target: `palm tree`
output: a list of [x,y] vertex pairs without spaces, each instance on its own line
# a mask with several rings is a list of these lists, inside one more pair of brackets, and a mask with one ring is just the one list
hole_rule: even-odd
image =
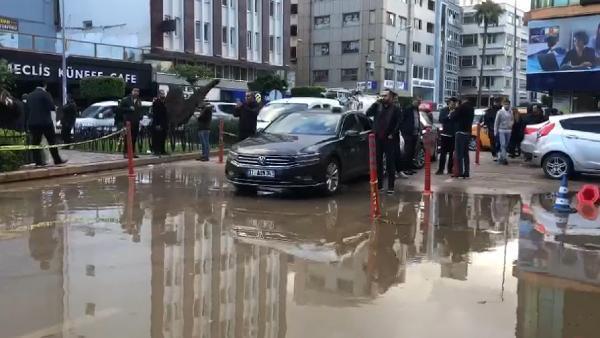
[[479,24],[483,24],[484,28],[483,39],[483,45],[481,57],[477,102],[477,106],[481,105],[481,101],[483,82],[483,72],[485,60],[487,43],[488,29],[489,25],[498,25],[499,18],[503,14],[504,10],[501,6],[491,0],[487,0],[474,6],[476,12],[475,16],[476,20]]

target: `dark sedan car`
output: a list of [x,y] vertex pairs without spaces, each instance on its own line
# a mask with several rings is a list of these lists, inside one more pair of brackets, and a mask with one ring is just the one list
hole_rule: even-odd
[[226,177],[239,190],[251,191],[260,188],[318,188],[327,194],[334,194],[339,190],[341,181],[368,174],[368,135],[371,130],[371,122],[365,115],[358,112],[349,112],[341,114],[307,111],[292,113],[279,117],[262,132],[233,146],[229,154],[226,166]]

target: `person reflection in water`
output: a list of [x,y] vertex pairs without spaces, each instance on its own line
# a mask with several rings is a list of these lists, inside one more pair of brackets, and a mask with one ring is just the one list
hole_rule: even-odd
[[375,237],[375,245],[373,249],[375,250],[375,268],[372,278],[377,287],[378,294],[384,294],[390,287],[398,282],[398,272],[400,264],[400,261],[393,248],[395,233],[395,228],[389,224],[380,224],[376,226]]
[[48,206],[42,199],[44,196],[38,195],[34,198],[31,205],[35,205],[33,212],[33,221],[31,229],[29,233],[29,241],[28,241],[30,256],[40,263],[40,269],[47,270],[50,268],[50,263],[54,257],[55,252],[58,245],[58,240],[55,234],[55,224],[57,216],[55,206],[58,202],[54,201],[58,195],[58,191],[54,190],[52,193],[52,200]]

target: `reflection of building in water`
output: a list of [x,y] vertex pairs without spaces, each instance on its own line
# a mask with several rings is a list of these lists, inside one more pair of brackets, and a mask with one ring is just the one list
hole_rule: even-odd
[[153,279],[160,279],[164,270],[164,284],[153,283],[153,295],[162,295],[164,307],[162,311],[162,331],[155,330],[152,337],[281,337],[285,336],[285,294],[287,269],[286,256],[275,251],[241,244],[236,244],[228,232],[222,232],[220,226],[207,221],[201,216],[186,212],[175,217],[166,217],[165,228],[176,233],[166,238],[173,237],[176,241],[153,247],[153,256],[159,256],[162,248],[164,267],[153,265]]

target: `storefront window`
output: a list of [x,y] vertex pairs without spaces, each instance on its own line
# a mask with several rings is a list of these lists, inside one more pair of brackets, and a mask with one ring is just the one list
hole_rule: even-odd
[[534,9],[541,8],[554,7],[558,7],[572,5],[576,5],[580,4],[580,0],[532,0],[531,4],[531,8]]

